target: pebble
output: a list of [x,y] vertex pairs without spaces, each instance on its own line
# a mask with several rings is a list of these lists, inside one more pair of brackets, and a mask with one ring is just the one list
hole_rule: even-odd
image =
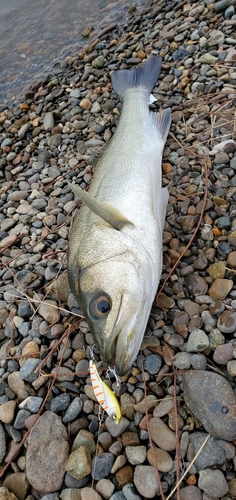
[[14,494],[14,493],[9,492],[9,490],[8,489],[4,487],[0,487],[0,500],[19,500]]
[[72,448],[72,452],[76,450],[81,446],[84,446],[90,453],[92,455],[94,454],[96,449],[96,445],[94,440],[94,436],[92,433],[85,429],[81,429],[78,433],[73,443]]
[[[172,469],[173,465],[173,461],[169,453],[166,451],[162,449],[155,447],[154,446],[153,450],[150,448],[147,453],[147,459],[150,465],[155,466],[155,462],[156,463],[159,471],[162,472],[168,472]],[[153,455],[153,451],[154,453],[154,458]]]
[[147,454],[145,446],[127,446],[125,450],[128,461],[131,465],[135,465],[142,464],[146,459],[146,454]]
[[70,454],[69,459],[66,465],[66,469],[69,474],[74,478],[79,480],[82,479],[91,473],[91,456],[88,449],[84,446],[82,445],[77,449]]
[[1,464],[6,453],[6,438],[4,428],[0,422],[0,464]]
[[217,323],[217,327],[221,332],[226,334],[233,333],[235,332],[236,322],[236,313],[235,311],[227,310],[220,315]]
[[[213,436],[211,436],[207,442],[201,452],[198,456],[194,463],[198,470],[202,470],[208,467],[212,467],[215,465],[219,465],[225,463],[226,459],[226,454],[224,448],[220,445],[224,442]],[[189,458],[192,459],[196,454],[200,448],[203,444],[207,436],[207,434],[203,432],[194,432],[190,434],[190,443],[193,447],[192,451],[192,455],[190,454]]]
[[236,397],[230,385],[225,378],[215,373],[194,370],[190,370],[183,375],[183,391],[185,403],[203,425],[207,432],[215,436],[232,442],[236,437]]
[[0,419],[3,423],[7,424],[11,423],[14,418],[14,416],[16,405],[16,401],[12,400],[14,401],[6,401],[6,402],[1,404],[0,407]]
[[134,484],[127,484],[123,487],[122,491],[126,499],[127,500],[141,500],[141,497],[137,494],[133,485]]
[[175,435],[159,417],[153,417],[155,418],[151,418],[149,422],[151,437],[155,444],[165,451],[171,451],[175,450],[176,444],[176,442]]
[[188,339],[187,344],[187,351],[190,352],[201,352],[208,348],[209,346],[209,340],[207,336],[203,330],[197,329],[191,332]]
[[230,292],[233,286],[233,281],[229,279],[223,279],[217,278],[213,283],[210,288],[209,290],[209,294],[212,298],[221,300],[225,299]]
[[139,494],[146,498],[153,498],[159,492],[159,488],[157,480],[155,468],[151,466],[145,465],[138,465],[135,467],[134,476],[134,483],[137,490]]
[[213,356],[213,360],[217,363],[221,365],[226,365],[228,362],[229,361],[233,359],[234,345],[230,343],[227,344],[219,345],[218,345],[215,350]]
[[97,492],[106,500],[109,500],[111,497],[114,491],[115,487],[113,483],[110,480],[106,479],[101,479],[101,480],[97,482],[96,487]]
[[83,403],[80,397],[75,397],[66,409],[65,415],[64,416],[62,420],[64,424],[71,422],[77,418],[77,417],[81,412],[83,407]]
[[114,457],[111,453],[105,452],[107,453],[102,453],[94,457],[92,461],[92,470],[91,474],[93,479],[98,481],[102,479],[107,477],[110,473],[114,462]]
[[50,407],[50,411],[57,413],[61,411],[66,410],[70,402],[70,396],[68,393],[64,393],[57,396],[51,401]]
[[16,495],[19,500],[23,500],[26,498],[27,492],[29,488],[29,484],[27,480],[26,476],[24,472],[14,472],[14,474],[9,474],[5,480],[4,479],[3,486],[6,487],[12,493]]
[[200,489],[201,489],[210,496],[215,497],[221,498],[228,493],[228,487],[227,482],[222,471],[220,470],[205,469],[205,470],[199,472],[199,477],[198,484]]
[[[65,428],[60,419],[54,412],[46,411],[37,421],[32,429],[28,439],[28,445],[26,453],[26,475],[28,480],[33,487],[44,494],[53,492],[59,490],[62,484],[66,470],[66,464],[68,463],[69,453],[68,437]],[[44,451],[48,449],[48,445],[50,441],[50,453]],[[43,460],[40,459],[43,455]]]

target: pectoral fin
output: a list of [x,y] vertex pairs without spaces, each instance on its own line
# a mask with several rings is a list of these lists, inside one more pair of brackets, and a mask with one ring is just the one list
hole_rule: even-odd
[[117,208],[107,204],[99,201],[88,193],[88,192],[83,190],[80,186],[70,183],[69,185],[74,194],[93,212],[112,226],[118,230],[122,229],[126,225],[133,225],[133,223],[126,218]]

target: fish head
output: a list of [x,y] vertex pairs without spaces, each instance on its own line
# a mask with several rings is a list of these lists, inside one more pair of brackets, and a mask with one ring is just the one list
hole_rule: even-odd
[[[145,271],[145,256],[134,245],[130,238],[126,238],[122,233],[111,228],[96,228],[89,232],[88,243],[83,249],[84,241],[81,246],[77,262],[77,270],[79,267],[79,275],[70,280],[73,292],[77,298],[92,332],[95,344],[109,365],[115,365],[115,369],[118,375],[125,375],[130,369],[138,353],[141,344],[151,308],[153,298],[149,292],[150,286]],[[96,249],[92,244],[96,240]]]

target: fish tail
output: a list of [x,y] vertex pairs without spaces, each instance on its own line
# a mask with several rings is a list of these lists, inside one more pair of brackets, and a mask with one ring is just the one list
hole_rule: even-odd
[[168,134],[171,122],[171,112],[170,108],[165,108],[167,109],[160,109],[159,113],[155,112],[150,112],[153,121],[161,135],[164,142],[166,141]]
[[150,94],[157,81],[160,73],[162,60],[160,56],[151,55],[147,61],[137,68],[130,70],[121,70],[113,72],[111,76],[113,88],[117,94],[121,96],[126,90],[140,86],[145,87]]

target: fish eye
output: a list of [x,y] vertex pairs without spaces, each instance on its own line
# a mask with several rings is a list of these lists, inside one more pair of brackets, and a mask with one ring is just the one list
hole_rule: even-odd
[[112,414],[112,418],[113,420],[117,420],[117,415],[116,414]]
[[111,309],[111,299],[104,293],[100,293],[100,294],[92,298],[92,299],[89,305],[89,311],[91,316],[96,319],[99,319],[107,316]]
[[223,414],[227,414],[229,411],[228,407],[224,406],[222,406],[221,411]]

